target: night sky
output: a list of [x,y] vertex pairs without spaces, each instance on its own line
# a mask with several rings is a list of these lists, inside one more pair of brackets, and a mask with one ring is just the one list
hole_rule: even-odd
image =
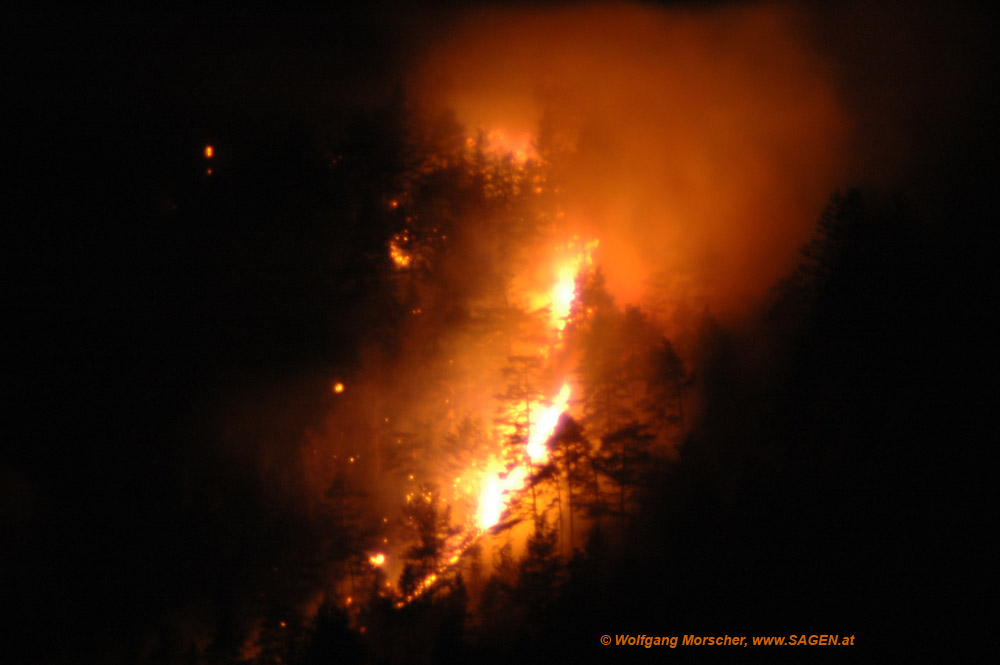
[[[296,509],[281,505],[286,493],[258,483],[257,460],[294,454],[303,431],[320,426],[332,403],[329,380],[363,366],[361,351],[372,331],[357,325],[364,290],[353,281],[365,250],[347,212],[353,186],[331,175],[331,160],[407,86],[412,65],[448,35],[459,15],[432,4],[419,8],[380,4],[341,10],[262,12],[81,12],[42,10],[16,12],[4,20],[5,162],[4,322],[7,329],[7,426],[0,458],[1,601],[17,617],[7,623],[12,662],[125,662],[135,656],[137,639],[166,626],[204,624],[252,611],[256,591],[271,583],[261,575],[289,542],[306,550],[323,539]],[[971,10],[901,5],[877,10],[806,7],[808,41],[834,68],[834,80],[851,125],[846,178],[883,201],[902,194],[942,243],[933,262],[899,260],[927,305],[918,317],[908,301],[897,307],[924,330],[902,342],[885,368],[926,367],[908,374],[906,394],[926,396],[910,405],[868,388],[864,398],[886,405],[857,418],[877,432],[905,422],[909,442],[871,451],[873,474],[895,469],[879,492],[856,500],[919,506],[927,521],[901,516],[906,535],[885,544],[878,565],[890,560],[902,603],[922,598],[911,586],[927,584],[925,628],[940,614],[967,613],[982,558],[971,522],[980,511],[978,486],[990,399],[977,387],[989,357],[984,317],[992,305],[984,270],[995,206],[988,194],[997,153],[985,138],[996,99],[984,18]],[[697,558],[691,551],[672,560],[678,566]],[[788,425],[789,442],[808,429]],[[857,631],[884,628],[874,620]],[[833,593],[845,614],[851,605]],[[734,408],[733,418],[754,419]]]

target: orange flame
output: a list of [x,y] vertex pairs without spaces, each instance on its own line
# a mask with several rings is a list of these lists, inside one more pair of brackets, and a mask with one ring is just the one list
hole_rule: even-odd
[[548,450],[546,446],[548,439],[552,436],[560,416],[568,407],[568,403],[571,392],[569,384],[564,382],[560,391],[549,407],[544,409],[530,435],[526,450],[533,464],[544,464],[548,458]]
[[598,239],[582,243],[579,238],[574,236],[572,240],[555,249],[560,256],[555,265],[552,274],[556,282],[547,293],[537,293],[530,298],[532,308],[550,308],[551,325],[559,332],[563,331],[576,296],[576,278],[581,268],[593,266],[593,255],[599,244]]
[[506,496],[523,488],[527,475],[527,470],[523,466],[519,466],[506,473],[495,471],[498,467],[502,468],[496,460],[491,460],[492,471],[488,472],[484,477],[479,499],[477,514],[477,521],[479,528],[485,530],[490,528],[498,522],[506,506]]

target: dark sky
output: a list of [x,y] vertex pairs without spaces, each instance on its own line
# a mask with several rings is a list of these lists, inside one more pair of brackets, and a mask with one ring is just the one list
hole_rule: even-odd
[[[307,14],[57,12],[40,10],[16,16],[5,26],[7,127],[4,154],[15,167],[9,186],[5,257],[5,319],[13,334],[7,384],[17,396],[8,404],[14,427],[6,434],[2,464],[5,604],[14,605],[25,653],[78,652],[122,643],[171,610],[206,600],[219,608],[233,602],[229,579],[242,577],[243,549],[257,538],[258,488],[248,487],[250,470],[231,467],[205,444],[220,432],[206,421],[222,395],[248,390],[246,376],[294,374],[318,359],[316,304],[294,297],[308,291],[308,277],[295,269],[297,248],[288,248],[269,264],[271,247],[292,199],[316,191],[309,177],[322,170],[325,149],[336,140],[346,118],[394,85],[393,38],[375,11]],[[214,490],[232,513],[233,534],[220,534],[218,521],[204,515],[204,496]],[[217,146],[218,187],[208,193],[201,150],[209,141]],[[288,272],[301,281],[275,285]]]
[[[325,342],[330,314],[307,294],[314,264],[298,258],[319,240],[345,248],[346,238],[309,215],[336,205],[336,194],[324,191],[324,161],[355,113],[386,101],[428,39],[446,29],[450,15],[439,9],[412,10],[381,4],[356,9],[297,12],[78,12],[31,10],[7,17],[4,33],[5,160],[15,168],[7,177],[5,241],[5,327],[14,333],[7,346],[8,421],[0,467],[3,597],[24,620],[14,625],[33,645],[87,639],[110,645],[162,618],[165,611],[213,598],[219,606],[240,604],[232,583],[269,552],[249,553],[260,534],[255,520],[266,500],[245,470],[207,444],[220,430],[205,414],[221,411],[222,395],[252,403],[257,386],[282,387],[302,423],[324,408],[312,391],[349,354]],[[895,17],[891,13],[823,10],[811,27],[842,63],[842,84],[859,113],[860,180],[916,192],[935,182],[932,204],[943,209],[960,201],[973,216],[985,211],[979,188],[996,159],[979,135],[991,118],[992,72],[979,16],[929,6]],[[282,234],[289,210],[313,220],[270,265],[260,257]],[[230,532],[222,532],[201,503],[211,487],[235,508]],[[201,146],[216,144],[223,183],[206,195]]]

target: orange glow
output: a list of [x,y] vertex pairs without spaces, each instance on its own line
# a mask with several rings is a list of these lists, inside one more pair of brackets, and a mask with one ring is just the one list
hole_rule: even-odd
[[808,44],[797,12],[787,3],[758,3],[700,11],[671,12],[638,3],[597,3],[579,7],[486,10],[467,14],[413,66],[410,88],[429,111],[448,108],[465,127],[487,127],[487,146],[524,157],[522,133],[545,125],[544,147],[563,157],[558,181],[543,184],[543,192],[561,190],[560,228],[602,238],[601,261],[609,291],[619,303],[639,304],[657,282],[657,297],[672,303],[699,301],[718,313],[740,315],[798,261],[798,250],[813,231],[814,213],[843,182],[848,167],[851,124],[828,63]]
[[535,157],[532,135],[528,132],[524,132],[516,136],[502,129],[493,129],[488,132],[486,137],[488,149],[497,154],[503,156],[509,155],[517,164],[522,164]]
[[[331,409],[327,467],[317,474],[317,492],[342,470],[374,495],[379,512],[370,514],[385,553],[369,553],[370,564],[396,580],[407,544],[380,511],[395,501],[420,510],[434,503],[421,484],[436,486],[458,533],[437,553],[434,570],[423,570],[406,593],[388,580],[382,596],[402,607],[463,565],[463,553],[480,538],[495,547],[503,538],[522,548],[532,514],[541,520],[568,515],[549,443],[562,415],[594,398],[572,373],[589,351],[588,322],[593,323],[595,347],[626,336],[601,332],[601,312],[635,305],[662,334],[689,346],[702,311],[735,316],[798,260],[798,249],[812,230],[814,215],[839,181],[848,125],[824,63],[804,45],[794,17],[769,7],[674,13],[627,3],[524,12],[498,9],[469,14],[413,61],[406,86],[422,116],[448,110],[447,173],[475,175],[475,187],[509,196],[482,208],[448,200],[451,175],[424,191],[423,180],[382,191],[374,204],[389,229],[376,249],[395,286],[402,326],[399,349],[374,348],[352,377],[351,408]],[[347,389],[337,376],[329,385],[337,396]],[[418,170],[435,176],[436,157]],[[571,530],[563,554],[579,545]],[[629,399],[638,403],[642,391],[630,389]],[[584,284],[595,286],[583,303]]]
[[214,147],[209,144],[204,147],[203,153],[206,158],[211,159],[214,155]]
[[570,312],[572,302],[575,298],[575,272],[569,267],[560,268],[559,281],[553,289],[551,296],[552,300],[552,314],[556,321],[557,326],[561,331],[565,326],[565,320],[568,316]]

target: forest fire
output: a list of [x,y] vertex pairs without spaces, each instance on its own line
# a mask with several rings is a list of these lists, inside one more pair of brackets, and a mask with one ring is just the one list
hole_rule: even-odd
[[[514,427],[500,428],[500,434],[508,439],[521,441],[521,451],[514,454],[515,463],[506,465],[493,456],[481,466],[483,460],[474,460],[472,469],[466,471],[479,478],[479,487],[473,519],[460,531],[456,542],[441,559],[442,563],[395,603],[397,607],[403,607],[429,590],[446,570],[458,564],[463,554],[483,535],[495,527],[528,487],[533,485],[534,469],[549,462],[548,440],[552,437],[561,416],[568,410],[572,390],[568,381],[564,380],[558,393],[549,400],[526,400],[524,406],[527,417],[524,434]],[[576,293],[576,284],[581,266],[592,265],[592,254],[597,245],[596,240],[586,244],[585,251],[560,263],[555,272],[558,280],[549,292],[552,299],[542,307],[551,311],[553,340],[557,341],[565,327]],[[396,259],[396,248],[390,245],[390,254]],[[461,483],[461,475],[455,479],[456,488]],[[408,494],[405,501],[413,501],[413,494]],[[432,496],[426,493],[423,497],[430,502]],[[563,249],[575,247],[571,241]]]
[[[537,17],[503,16],[487,26],[471,18],[414,65],[408,81],[419,118],[407,148],[376,155],[372,170],[403,164],[360,209],[372,216],[370,247],[380,247],[379,266],[367,279],[387,286],[376,323],[392,343],[371,341],[342,395],[329,429],[340,457],[318,463],[316,493],[339,498],[338,510],[364,514],[349,488],[371,490],[378,520],[363,571],[396,609],[447,594],[488,557],[496,565],[545,552],[568,561],[587,542],[592,528],[624,537],[650,470],[675,453],[690,423],[685,415],[691,378],[682,345],[691,345],[701,312],[735,312],[755,301],[792,261],[810,220],[798,214],[826,197],[830,174],[836,172],[841,120],[825,83],[777,16],[746,21],[746,33],[689,19],[665,29],[648,9],[595,10]],[[782,67],[774,73],[754,67],[761,46]],[[361,153],[343,159],[364,164],[370,155]],[[485,42],[498,57],[483,57]],[[357,600],[355,579],[346,590]]]
[[948,3],[650,2],[333,4],[304,12],[139,14],[89,22],[51,12],[16,12],[11,24],[11,161],[19,166],[10,208],[13,436],[0,463],[0,513],[5,539],[1,589],[15,616],[6,662],[288,665],[325,663],[582,662],[626,653],[600,647],[601,634],[672,626],[694,633],[722,629],[858,631],[859,643],[886,645],[885,662],[904,661],[927,641],[886,635],[885,617],[936,635],[965,634],[939,622],[939,607],[978,609],[954,592],[983,586],[974,565],[978,477],[992,419],[982,388],[991,346],[981,285],[990,273],[992,126],[993,22]]

